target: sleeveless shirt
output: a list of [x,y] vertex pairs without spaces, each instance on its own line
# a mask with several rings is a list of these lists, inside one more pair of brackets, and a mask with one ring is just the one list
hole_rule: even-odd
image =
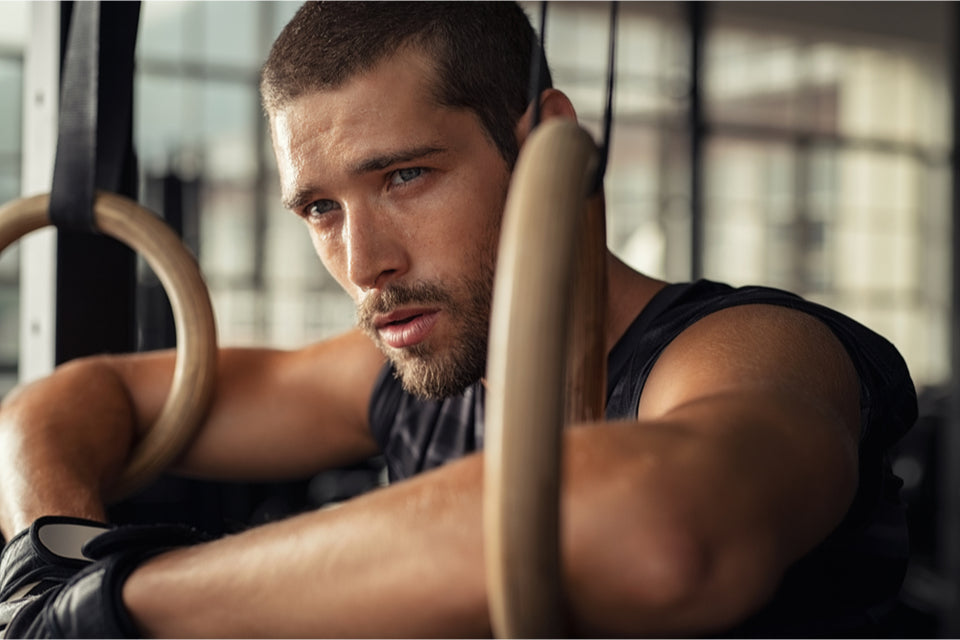
[[[607,420],[636,417],[643,386],[659,355],[675,337],[702,317],[722,309],[747,304],[770,304],[792,308],[812,315],[830,328],[845,348],[859,376],[861,420],[858,491],[844,519],[822,543],[788,569],[773,599],[757,613],[727,633],[733,636],[800,637],[872,634],[895,604],[909,554],[904,506],[899,499],[900,481],[892,472],[887,450],[912,426],[917,416],[916,392],[902,357],[887,340],[844,315],[781,290],[757,286],[736,288],[705,280],[666,286],[649,302],[612,349],[608,358]],[[370,429],[382,449],[391,482],[402,479],[483,448],[484,387],[478,381],[460,395],[440,400],[423,400],[404,392],[391,366],[387,364],[377,380],[370,404]]]

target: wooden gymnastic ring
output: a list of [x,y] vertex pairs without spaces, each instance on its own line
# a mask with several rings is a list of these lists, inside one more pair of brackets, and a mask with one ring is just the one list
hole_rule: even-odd
[[[109,499],[116,499],[141,488],[169,466],[190,441],[203,419],[213,393],[216,373],[217,341],[215,322],[209,295],[196,261],[173,231],[156,215],[129,199],[112,193],[97,192],[94,208],[96,225],[100,231],[126,244],[144,257],[161,281],[170,300],[176,326],[176,363],[171,390],[156,421],[135,448]],[[15,200],[0,207],[0,252],[27,233],[49,225],[49,193]]]
[[[559,637],[565,633],[564,604],[560,558],[560,475],[563,425],[571,420],[602,419],[606,357],[603,334],[606,303],[606,255],[601,196],[593,197],[593,208],[586,206],[598,155],[592,138],[573,121],[547,120],[530,135],[518,158],[505,208],[494,288],[488,355],[484,459],[484,549],[488,595],[493,631],[499,637]],[[580,306],[595,314],[588,324],[592,337],[579,345],[588,348],[592,371],[577,371],[586,378],[567,382],[564,377],[583,364],[584,356],[567,353],[578,338],[573,316]],[[590,277],[595,284],[573,285],[585,267],[576,265],[583,250],[577,246],[588,235],[594,244]],[[578,415],[571,415],[566,390],[589,388],[590,407],[574,401]],[[585,294],[596,296],[586,305],[573,297]]]

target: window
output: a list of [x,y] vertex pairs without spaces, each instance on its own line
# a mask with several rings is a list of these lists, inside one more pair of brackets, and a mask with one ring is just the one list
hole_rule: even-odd
[[258,72],[271,43],[300,3],[214,2],[144,2],[139,41],[135,141],[143,168],[152,176],[172,175],[199,185],[198,232],[195,245],[217,314],[221,343],[234,345],[255,344],[295,347],[345,329],[353,324],[352,302],[323,270],[301,222],[280,206],[279,185],[258,93]]
[[[777,16],[764,2],[754,13],[743,3],[718,3],[706,42],[704,89],[707,112],[705,211],[706,228],[705,265],[708,276],[737,283],[755,282],[786,288],[845,312],[890,339],[903,352],[918,386],[942,383],[949,377],[949,183],[950,99],[945,38],[946,5],[889,3],[886,15],[867,15],[857,29],[847,25],[843,3],[793,3]],[[917,34],[906,30],[921,25]]]
[[[27,2],[0,2],[0,122],[5,123],[0,129],[0,204],[20,196],[22,111],[23,93],[23,53],[29,21],[29,8]],[[18,248],[15,243],[0,254],[0,397],[16,383],[19,337],[19,257]]]
[[[919,385],[934,385],[948,378],[950,246],[950,98],[947,79],[948,3],[877,3],[865,12],[863,3],[716,3],[704,4],[707,19],[702,68],[704,276],[737,284],[749,282],[784,287],[836,307],[886,335],[902,350]],[[293,346],[330,335],[353,324],[352,303],[320,266],[300,222],[281,208],[270,144],[257,93],[257,72],[271,42],[299,5],[295,2],[148,2],[143,3],[137,58],[135,133],[147,205],[164,208],[151,184],[164,177],[182,180],[195,196],[194,219],[184,221],[186,240],[197,251],[214,299],[222,343]],[[615,121],[607,183],[608,242],[620,258],[653,276],[680,281],[691,274],[691,171],[689,106],[691,45],[685,3],[620,3]],[[598,135],[604,106],[609,4],[565,1],[549,5],[546,46],[557,86],[569,93],[587,129]],[[11,200],[19,191],[23,53],[29,26],[30,2],[0,2],[0,118],[15,125],[0,129],[0,199]],[[0,257],[0,386],[10,383],[16,360],[17,261],[14,247]],[[540,2],[523,3],[538,24]]]
[[[864,14],[862,3],[717,3],[700,4],[707,20],[701,74],[703,105],[703,271],[707,278],[738,284],[762,284],[784,288],[837,308],[883,334],[901,349],[919,386],[943,383],[949,375],[950,190],[950,101],[947,71],[947,3],[883,3]],[[691,263],[690,42],[684,3],[620,3],[613,143],[606,183],[609,246],[625,261],[652,276],[675,280],[690,278]],[[546,47],[556,86],[570,94],[585,126],[597,136],[605,98],[608,3],[566,2],[548,4]],[[525,3],[535,24],[539,23],[540,2]]]

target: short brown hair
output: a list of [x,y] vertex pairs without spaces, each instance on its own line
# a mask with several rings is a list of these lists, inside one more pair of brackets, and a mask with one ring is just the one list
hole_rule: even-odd
[[[484,129],[510,165],[515,161],[518,150],[513,128],[528,106],[531,59],[537,40],[526,14],[515,2],[307,2],[300,8],[275,41],[261,74],[261,90],[264,108],[269,113],[307,92],[337,88],[356,75],[371,69],[384,59],[408,45],[418,47],[432,58],[438,71],[434,98],[443,106],[469,109],[476,113]],[[549,86],[549,75],[544,66],[545,85]]]

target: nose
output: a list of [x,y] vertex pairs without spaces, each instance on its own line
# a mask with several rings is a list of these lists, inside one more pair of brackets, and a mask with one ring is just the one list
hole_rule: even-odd
[[385,212],[369,207],[348,210],[343,230],[347,261],[347,275],[351,283],[363,290],[369,290],[383,287],[390,281],[404,274],[409,266],[409,256],[403,241],[403,237],[394,226],[390,216]]

